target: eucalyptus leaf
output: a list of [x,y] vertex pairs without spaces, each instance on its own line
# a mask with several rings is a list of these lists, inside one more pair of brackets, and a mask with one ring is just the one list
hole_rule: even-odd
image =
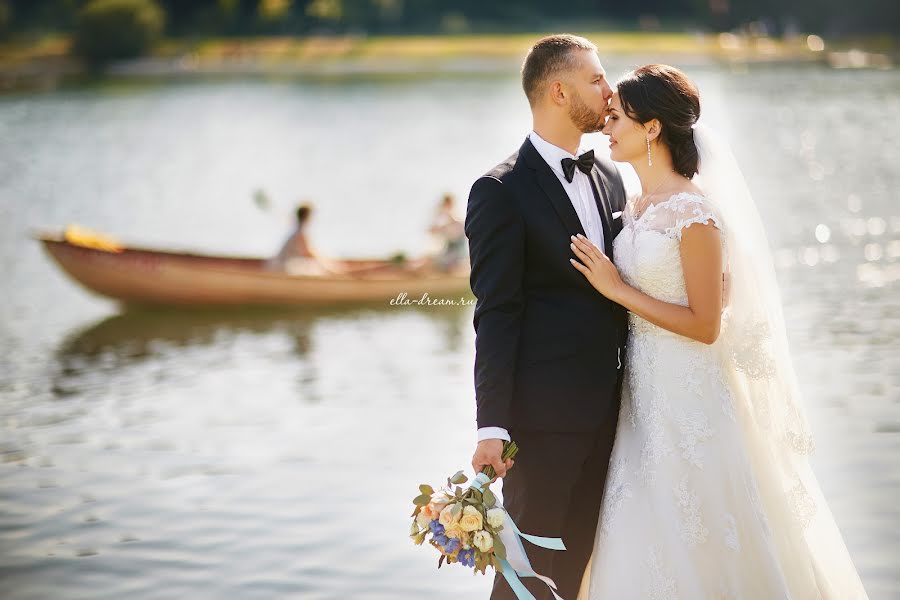
[[434,489],[429,485],[425,484],[421,484],[419,487],[421,494],[430,496],[434,493]]
[[496,557],[502,559],[506,560],[506,550],[505,546],[498,536],[494,534],[493,538],[494,544],[493,550]]
[[486,568],[489,563],[489,556],[477,551],[476,556],[476,561],[475,570],[484,573]]
[[482,495],[484,504],[490,508],[494,507],[496,504],[496,498],[490,488],[485,488]]
[[468,481],[467,477],[462,471],[458,471],[450,480],[452,484],[462,484]]
[[431,496],[427,494],[421,494],[414,499],[413,502],[416,506],[423,507],[427,505],[431,501]]
[[503,568],[500,562],[500,561],[496,555],[492,555],[491,558],[491,563],[492,565],[498,573],[502,573],[503,572]]

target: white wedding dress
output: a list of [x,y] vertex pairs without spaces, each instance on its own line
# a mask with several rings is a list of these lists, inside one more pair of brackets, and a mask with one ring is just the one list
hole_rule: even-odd
[[[624,387],[617,432],[593,554],[578,600],[778,600],[854,600],[867,597],[808,464],[811,440],[798,415],[775,407],[771,384],[779,379],[767,348],[767,327],[738,327],[728,321],[736,316],[725,310],[721,337],[710,346],[659,328],[634,314],[630,315]],[[615,262],[625,283],[668,303],[688,305],[679,246],[684,229],[700,222],[728,229],[708,197],[681,192],[635,216],[631,203],[626,207],[622,232],[615,238]],[[729,257],[728,236],[723,234],[724,253]]]

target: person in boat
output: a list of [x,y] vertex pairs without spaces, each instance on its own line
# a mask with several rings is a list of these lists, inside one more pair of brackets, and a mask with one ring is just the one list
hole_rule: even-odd
[[313,207],[307,203],[302,203],[296,210],[296,228],[284,242],[276,256],[269,260],[269,267],[276,270],[281,270],[293,275],[322,275],[335,274],[340,272],[332,262],[319,256],[313,249],[309,241],[307,231]]
[[467,257],[466,239],[463,220],[455,212],[455,197],[450,193],[444,195],[438,207],[437,212],[428,230],[439,241],[441,248],[437,254],[432,257],[431,263],[437,269],[444,272],[450,271],[462,264]]

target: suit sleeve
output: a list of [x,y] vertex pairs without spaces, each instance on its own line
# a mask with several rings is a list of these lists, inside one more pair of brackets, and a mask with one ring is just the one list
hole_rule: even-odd
[[521,324],[524,305],[522,285],[525,247],[524,224],[517,206],[500,181],[491,177],[483,177],[475,182],[469,196],[465,224],[466,235],[469,241],[471,270],[470,285],[477,300],[474,314],[475,342],[476,350],[474,376],[478,427],[510,427],[512,401]]

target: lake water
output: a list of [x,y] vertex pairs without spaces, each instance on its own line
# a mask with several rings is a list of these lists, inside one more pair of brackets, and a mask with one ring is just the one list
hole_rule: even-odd
[[[424,230],[440,195],[448,190],[464,200],[472,180],[517,149],[531,125],[528,110],[512,67],[507,74],[120,82],[62,88],[51,93],[0,96],[0,261],[4,292],[0,312],[0,583],[3,598],[281,598],[338,599],[487,597],[491,581],[458,567],[436,570],[437,555],[407,540],[411,501],[420,482],[436,483],[468,463],[474,443],[472,307],[413,308],[384,306],[294,312],[121,314],[115,304],[88,294],[65,278],[27,235],[31,229],[77,222],[132,242],[227,253],[271,254],[289,228],[291,205],[304,197],[316,203],[312,234],[321,252],[346,256],[423,252],[428,243]],[[730,138],[767,222],[777,258],[792,348],[818,442],[814,466],[871,598],[900,598],[900,466],[900,304],[897,297],[900,274],[900,150],[892,126],[900,120],[899,71],[837,71],[815,66],[776,66],[735,69],[702,64],[688,68],[703,92],[705,118]],[[274,208],[263,212],[251,199],[257,188],[268,192]],[[623,72],[632,62],[618,57],[605,65],[612,76]],[[606,153],[601,136],[585,139]]]

